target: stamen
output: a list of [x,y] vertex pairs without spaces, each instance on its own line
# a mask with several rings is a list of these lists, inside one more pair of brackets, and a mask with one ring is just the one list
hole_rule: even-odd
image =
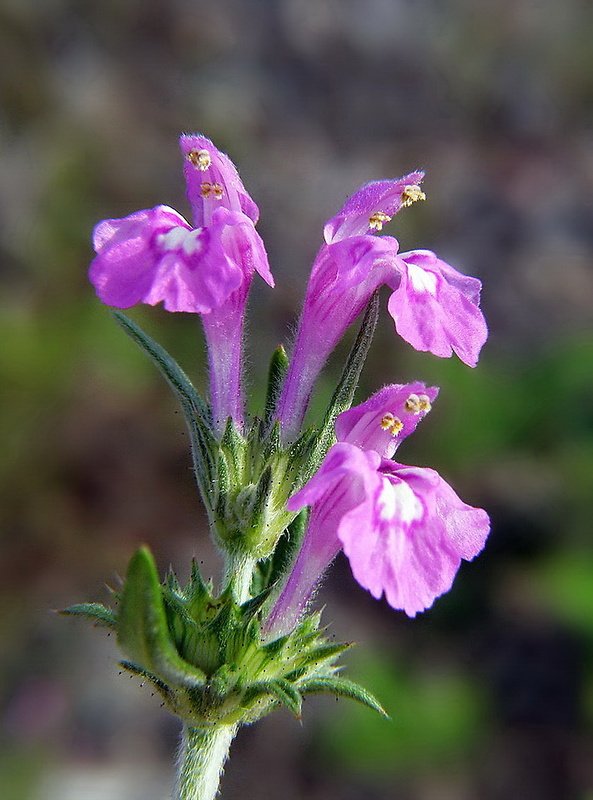
[[218,200],[222,199],[224,193],[224,189],[222,185],[218,183],[203,182],[200,186],[201,194],[202,198],[208,198],[212,197]]
[[387,413],[382,418],[380,423],[382,430],[388,430],[395,418],[391,413]]
[[211,157],[209,151],[205,149],[197,150],[193,149],[188,152],[187,157],[190,162],[197,168],[202,171],[207,170],[211,164]]
[[369,226],[371,230],[382,231],[383,225],[391,220],[391,217],[381,212],[374,212],[369,218]]
[[406,185],[402,192],[402,207],[408,207],[417,201],[426,199],[426,195],[420,188],[418,185]]
[[412,392],[405,402],[404,406],[406,411],[413,414],[428,413],[431,409],[431,403],[429,398],[426,394],[418,395]]
[[426,413],[428,413],[432,408],[430,399],[427,395],[421,394],[423,395],[419,395],[420,411]]
[[386,413],[382,418],[380,423],[382,430],[388,430],[393,436],[397,436],[404,426],[400,419],[396,417],[390,413]]

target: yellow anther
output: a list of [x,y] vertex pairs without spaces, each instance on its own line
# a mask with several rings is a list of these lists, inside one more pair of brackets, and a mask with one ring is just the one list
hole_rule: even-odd
[[190,162],[201,171],[208,169],[211,164],[211,157],[209,151],[205,149],[198,150],[193,149],[188,152],[187,157]]
[[407,207],[417,201],[426,199],[426,195],[420,188],[418,185],[406,185],[402,192],[402,207]]
[[222,199],[224,192],[223,186],[218,183],[203,182],[200,186],[201,192],[201,196],[204,198],[208,198],[212,197],[218,200]]
[[403,424],[399,418],[395,417],[390,413],[386,413],[382,418],[380,423],[382,430],[388,430],[394,437],[403,429]]
[[418,396],[420,407],[420,412],[428,413],[431,409],[431,402],[428,396],[424,394]]
[[431,409],[431,403],[429,398],[426,394],[418,395],[412,392],[405,402],[404,406],[406,411],[413,414],[428,413]]
[[383,225],[391,220],[391,217],[381,212],[374,212],[369,218],[369,226],[371,230],[382,231]]
[[419,396],[415,393],[411,393],[405,402],[404,406],[406,411],[410,413],[419,414],[421,409],[420,400]]
[[386,413],[382,418],[380,424],[383,430],[389,430],[395,418],[391,413]]

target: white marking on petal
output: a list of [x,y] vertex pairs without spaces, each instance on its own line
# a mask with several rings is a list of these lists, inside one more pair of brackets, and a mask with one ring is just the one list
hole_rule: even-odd
[[414,291],[420,294],[423,293],[429,293],[436,296],[437,278],[435,274],[425,270],[414,264],[407,263],[408,275]]
[[159,235],[157,241],[162,250],[174,250],[181,247],[187,233],[187,229],[181,226],[177,226],[172,228],[166,233]]
[[198,253],[202,250],[203,244],[200,238],[202,231],[201,227],[188,232],[183,242],[183,249],[187,255],[190,255]]
[[407,525],[422,518],[423,512],[423,505],[408,484],[402,481],[393,482],[387,477],[383,477],[381,489],[377,501],[377,509],[379,517],[387,522],[395,519],[402,524]]
[[183,249],[186,255],[197,253],[202,249],[202,243],[199,238],[202,232],[201,228],[193,230],[180,226],[175,226],[165,233],[158,236],[157,241],[160,248],[165,251],[173,251]]

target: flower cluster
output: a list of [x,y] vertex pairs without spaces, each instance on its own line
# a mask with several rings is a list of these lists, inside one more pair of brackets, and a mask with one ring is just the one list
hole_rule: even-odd
[[[482,548],[489,529],[486,512],[466,506],[438,474],[429,469],[405,466],[391,460],[398,446],[426,414],[438,391],[418,384],[388,386],[361,405],[338,415],[335,428],[336,440],[314,477],[288,500],[287,511],[312,508],[308,529],[293,567],[267,623],[268,631],[285,633],[297,623],[321,575],[340,548],[345,551],[357,581],[377,598],[384,594],[391,605],[413,615],[431,605],[436,597],[449,589],[461,559],[472,559]],[[207,339],[210,370],[210,398],[215,429],[221,435],[229,418],[240,433],[245,425],[242,385],[242,338],[247,295],[255,271],[271,286],[274,285],[263,243],[255,228],[259,211],[245,189],[232,162],[203,135],[183,135],[180,141],[194,228],[174,210],[164,205],[98,224],[93,235],[96,254],[89,275],[102,302],[118,308],[162,302],[167,310],[200,313]],[[423,172],[413,172],[400,179],[371,182],[358,190],[325,226],[323,243],[312,267],[289,368],[274,412],[286,445],[298,438],[311,392],[327,357],[379,287],[385,284],[393,291],[387,306],[398,333],[414,347],[445,358],[454,352],[467,364],[474,367],[488,332],[479,305],[480,281],[462,274],[427,249],[400,253],[396,238],[377,235],[396,212],[426,197],[420,188]]]
[[277,636],[290,630],[302,614],[324,571],[341,548],[348,557],[355,579],[377,599],[384,593],[388,603],[412,616],[432,605],[434,599],[450,588],[462,558],[470,560],[482,550],[489,530],[488,515],[482,510],[466,505],[434,470],[408,466],[391,460],[398,446],[430,409],[438,390],[419,383],[386,386],[364,403],[340,414],[336,422],[337,443],[332,446],[316,475],[288,501],[289,509],[312,506],[310,522],[300,551],[284,589],[268,621],[268,630]]
[[[211,535],[225,557],[225,573],[219,588],[203,580],[196,563],[184,588],[172,574],[161,584],[150,552],[142,547],[132,558],[114,609],[92,602],[65,609],[113,629],[127,659],[122,666],[151,684],[184,725],[177,800],[213,800],[228,747],[239,725],[255,721],[282,702],[298,717],[304,696],[324,691],[355,699],[384,714],[378,702],[363,688],[341,676],[336,661],[348,645],[329,642],[309,606],[320,579],[342,549],[360,586],[413,617],[450,588],[462,559],[471,560],[483,547],[490,527],[487,513],[464,503],[436,471],[393,460],[401,443],[428,413],[439,391],[420,382],[387,385],[361,404],[351,405],[377,319],[379,287],[389,286],[388,310],[398,334],[415,348],[444,358],[455,354],[469,366],[475,366],[488,331],[479,306],[480,281],[462,274],[427,249],[400,253],[396,238],[378,233],[398,211],[424,198],[421,172],[363,185],[325,225],[323,242],[313,264],[289,360],[281,346],[271,358],[265,407],[260,417],[247,414],[243,389],[243,332],[248,293],[255,273],[274,286],[264,245],[255,227],[260,213],[230,160],[203,135],[183,135],[180,141],[192,223],[164,204],[97,224],[94,233],[95,256],[89,274],[101,301],[117,309],[162,302],[167,311],[200,314],[208,351],[209,397],[206,403],[173,357],[118,310],[115,319],[161,370],[182,405],[187,422],[197,483],[208,515]],[[317,426],[302,429],[310,397],[326,360],[349,327],[361,316],[360,329],[326,413]]]
[[241,390],[241,348],[246,301],[253,275],[256,270],[270,286],[274,285],[263,243],[255,228],[260,211],[246,191],[232,162],[204,136],[187,135],[181,137],[187,193],[194,220],[194,228],[176,211],[164,205],[137,212],[125,218],[104,220],[95,227],[93,241],[97,256],[92,263],[89,275],[100,299],[108,305],[124,309],[141,302],[154,305],[162,301],[166,310],[201,313],[208,346],[213,414],[220,431],[230,416],[240,428],[243,424],[243,402]]

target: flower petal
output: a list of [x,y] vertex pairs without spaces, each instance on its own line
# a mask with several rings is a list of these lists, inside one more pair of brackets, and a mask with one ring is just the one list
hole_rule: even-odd
[[353,407],[338,416],[335,425],[336,434],[338,441],[345,441],[365,450],[373,450],[387,458],[392,458],[401,441],[414,431],[420,421],[428,412],[438,393],[438,388],[434,387],[427,388],[424,383],[415,382],[405,385],[389,385],[380,390],[363,403]]
[[381,230],[383,224],[391,219],[400,209],[424,195],[417,189],[424,176],[423,172],[417,171],[397,179],[376,181],[364,185],[349,198],[339,213],[328,221],[324,228],[324,238],[328,244],[354,236]]
[[89,277],[102,301],[108,305],[120,308],[127,308],[143,300],[144,296],[150,291],[161,256],[154,238],[174,228],[192,229],[182,216],[167,206],[158,206],[152,209],[137,212],[125,218],[104,220],[94,228],[93,241],[97,256],[90,265]]
[[280,419],[285,442],[295,436],[300,428],[314,383],[326,360],[347,329],[364,309],[375,290],[385,282],[394,288],[398,285],[400,278],[397,240],[389,237],[358,236],[322,246],[315,260],[308,285],[288,375],[284,385],[277,412]]
[[389,300],[388,309],[395,322],[398,333],[417,350],[428,351],[440,357],[450,357],[454,350],[462,361],[472,367],[476,365],[481,348],[486,340],[488,332],[484,318],[479,308],[480,283],[477,279],[462,275],[431,252],[420,250],[401,254],[402,281]]
[[[246,278],[240,265],[230,258],[224,247],[225,232],[236,222],[235,216],[225,209],[218,209],[209,228],[193,230],[178,213],[166,206],[158,206],[150,210],[138,212],[122,220],[106,220],[95,228],[94,241],[98,254],[91,266],[89,274],[101,300],[109,305],[124,309],[141,301],[153,305],[162,301],[168,311],[207,313],[221,305]],[[248,224],[253,224],[241,213],[238,221],[247,220]]]
[[200,134],[185,134],[180,137],[180,145],[184,158],[184,171],[187,187],[187,195],[193,211],[195,227],[200,227],[210,224],[213,213],[217,208],[224,207],[235,212],[242,212],[256,224],[259,216],[259,209],[246,190],[234,165],[227,155],[217,149],[210,139]]
[[255,270],[272,288],[274,284],[274,279],[270,270],[267,254],[264,244],[251,219],[241,212],[235,213],[230,213],[223,209],[219,209],[212,218],[215,220],[224,214],[227,225],[223,237],[223,243],[225,250],[232,259],[241,266],[245,275],[251,277]]
[[465,505],[446,482],[433,470],[408,467],[384,460],[380,469],[382,484],[379,490],[363,504],[348,512],[342,520],[338,532],[356,580],[378,598],[384,593],[388,603],[394,608],[403,609],[410,617],[431,606],[436,598],[450,589],[462,558],[472,558],[483,548],[489,529],[489,521],[485,511]]

